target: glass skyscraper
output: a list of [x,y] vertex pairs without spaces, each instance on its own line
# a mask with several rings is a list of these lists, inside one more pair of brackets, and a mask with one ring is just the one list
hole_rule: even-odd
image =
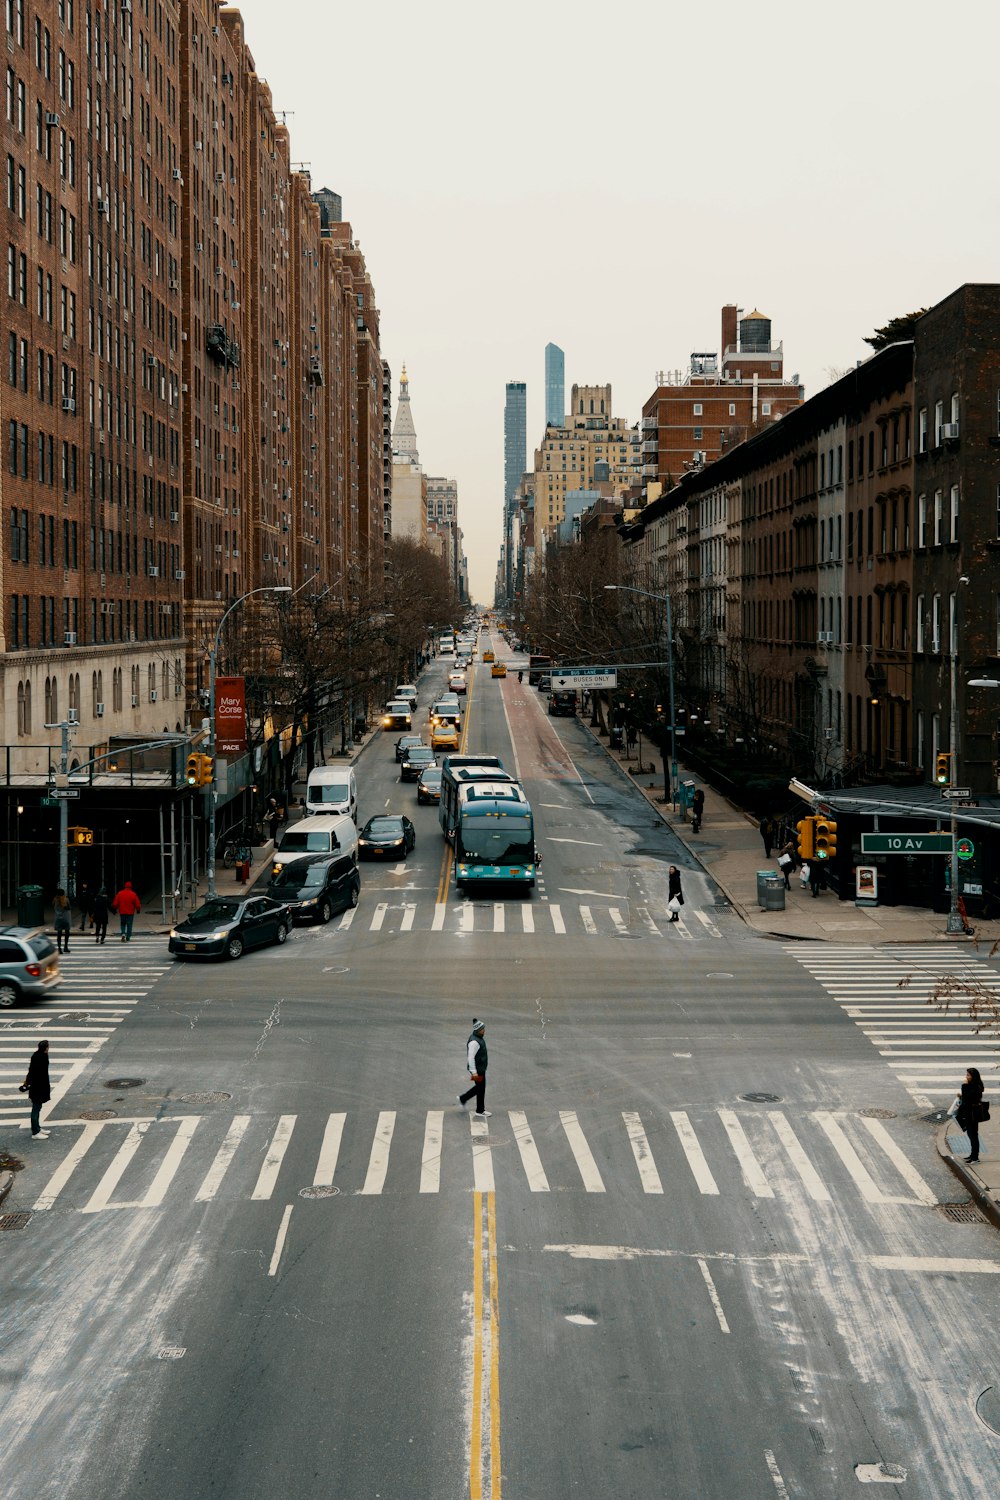
[[545,417],[546,425],[562,426],[566,418],[565,395],[565,352],[558,346],[550,342],[545,349]]
[[522,382],[509,382],[506,386],[506,397],[504,413],[504,499],[509,504],[516,493],[526,467],[527,455],[526,432],[526,384]]

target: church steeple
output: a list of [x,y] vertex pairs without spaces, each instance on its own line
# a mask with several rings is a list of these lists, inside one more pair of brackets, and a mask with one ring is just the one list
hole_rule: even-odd
[[404,363],[401,375],[397,412],[393,430],[393,453],[399,456],[407,458],[414,467],[419,467],[419,456],[415,428],[410,403],[408,374]]

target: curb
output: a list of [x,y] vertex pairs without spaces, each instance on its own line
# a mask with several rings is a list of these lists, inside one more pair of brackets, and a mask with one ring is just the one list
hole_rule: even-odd
[[966,1164],[955,1157],[947,1145],[947,1133],[949,1122],[945,1121],[937,1130],[935,1142],[939,1155],[970,1194],[981,1211],[994,1227],[1000,1228],[1000,1205],[990,1194],[984,1183]]
[[0,1172],[0,1206],[1,1208],[14,1182],[14,1173],[11,1171]]

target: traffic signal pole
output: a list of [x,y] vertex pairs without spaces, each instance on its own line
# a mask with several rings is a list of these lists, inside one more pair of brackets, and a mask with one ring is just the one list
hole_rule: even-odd
[[[950,900],[946,931],[950,935],[962,933],[965,927],[959,908],[959,871],[957,847],[958,837],[957,802],[953,797],[950,802],[950,821],[951,843],[950,866]],[[955,623],[953,619],[948,624],[951,632],[950,673],[950,740],[952,785],[957,787],[959,779],[957,744],[958,727],[957,722],[957,685]]]

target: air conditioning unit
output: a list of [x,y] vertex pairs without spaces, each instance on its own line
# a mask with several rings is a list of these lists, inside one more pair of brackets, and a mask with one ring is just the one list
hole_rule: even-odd
[[169,513],[169,517],[170,521],[176,523],[179,519],[179,511],[174,510]]
[[824,736],[826,740],[831,741],[834,739],[834,729],[831,727],[827,727],[824,732]]
[[138,707],[139,699],[137,694],[131,694],[131,706],[134,708]]
[[185,577],[185,570],[181,569],[175,569],[174,574],[175,580],[182,581]]
[[179,282],[175,279],[171,279],[168,283],[169,291],[175,291],[179,290]]
[[67,712],[67,717],[70,724],[78,723],[78,712],[76,708],[70,707]]
[[98,197],[96,205],[97,211],[100,214],[108,214],[109,210],[108,200]]
[[953,440],[957,440],[959,436],[959,423],[955,422],[942,424],[940,431],[942,441]]
[[159,567],[154,565],[149,567],[147,571],[149,577],[155,578],[159,576]]
[[201,253],[203,249],[203,243],[199,241],[195,245],[195,249],[196,253]]
[[218,25],[213,25],[211,29],[212,35],[216,37],[220,36],[220,29]]
[[172,171],[172,180],[179,182],[183,184],[183,178],[181,170],[175,167]]
[[123,14],[131,11],[131,0],[121,0],[120,9]]
[[101,613],[105,615],[114,615],[116,605],[112,602],[103,602],[100,607]]
[[47,127],[55,127],[59,125],[60,118],[58,113],[46,111],[45,118],[45,123]]
[[105,706],[103,702],[98,702],[95,707],[95,712],[97,717],[103,717],[105,712]]
[[150,691],[150,701],[154,703],[157,701],[158,695],[156,688]]
[[197,139],[194,143],[194,151],[199,152],[203,150],[203,142]]
[[931,653],[940,653],[941,646],[940,639],[936,638],[933,638],[930,643],[929,649]]
[[225,182],[225,174],[222,172],[217,172],[215,175],[215,181],[220,184]]
[[75,413],[76,407],[76,403],[74,398],[65,397],[62,401],[62,409],[64,412]]

